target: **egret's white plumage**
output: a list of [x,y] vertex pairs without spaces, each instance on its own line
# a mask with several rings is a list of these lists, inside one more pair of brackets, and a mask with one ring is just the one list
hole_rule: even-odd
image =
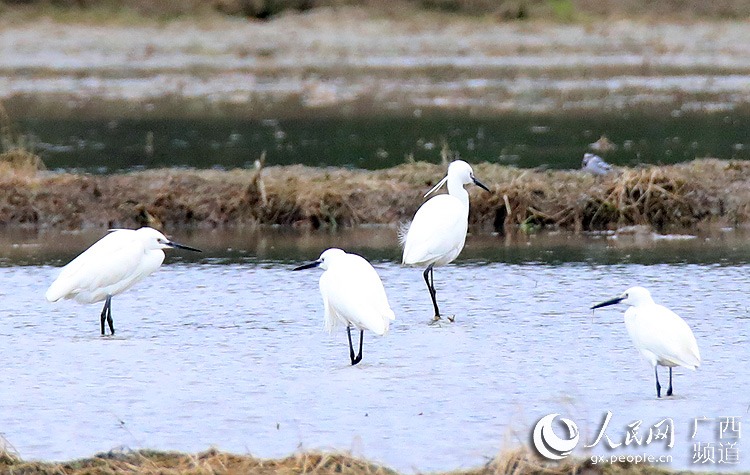
[[[625,303],[631,306],[625,313],[625,322],[627,330],[635,346],[644,359],[656,370],[656,366],[665,366],[670,368],[670,384],[667,395],[672,395],[672,385],[671,368],[681,366],[695,370],[701,363],[701,357],[695,337],[686,322],[671,310],[661,305],[655,303],[648,290],[642,287],[635,286],[630,288],[621,296],[591,307],[597,308],[618,303]],[[660,386],[658,380],[658,374],[656,372],[657,396],[660,396]]]
[[468,224],[468,193],[461,185],[459,189],[466,195],[466,203],[453,194],[441,194],[430,199],[419,208],[403,240],[404,249],[403,256],[403,264],[424,267],[431,265],[436,266],[443,266],[453,261],[460,253],[464,247]]
[[61,299],[74,299],[80,303],[91,303],[107,300],[102,316],[102,334],[104,334],[105,313],[109,311],[110,331],[115,334],[111,322],[111,312],[109,308],[111,297],[128,289],[152,273],[160,267],[165,257],[163,249],[170,247],[176,247],[197,251],[199,250],[171,242],[160,232],[152,228],[145,227],[137,230],[123,229],[111,231],[64,267],[57,278],[51,285],[44,296],[48,301],[55,302]]
[[435,297],[433,267],[446,265],[454,260],[463,249],[468,228],[469,196],[463,185],[474,183],[488,191],[490,190],[475,178],[471,166],[462,160],[456,160],[449,165],[447,176],[425,195],[426,196],[439,189],[447,182],[448,194],[441,194],[430,199],[419,208],[406,232],[400,237],[404,248],[402,263],[406,265],[426,267],[424,277],[431,295],[435,312],[435,320],[441,318]]
[[[389,304],[381,279],[369,262],[359,255],[347,253],[340,249],[332,248],[323,252],[317,261],[295,268],[299,270],[319,266],[326,271],[320,276],[319,287],[323,298],[325,315],[325,328],[331,333],[340,325],[346,325],[350,343],[350,352],[353,365],[361,360],[363,331],[368,330],[382,336],[388,332],[390,321],[395,319],[395,315]],[[354,357],[351,341],[350,330],[352,326],[360,330],[360,345],[359,356]]]

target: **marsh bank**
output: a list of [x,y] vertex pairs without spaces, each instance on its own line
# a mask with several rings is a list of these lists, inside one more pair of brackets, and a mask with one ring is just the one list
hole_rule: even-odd
[[[69,229],[127,227],[150,225],[167,229],[252,227],[278,225],[306,229],[350,227],[365,225],[396,226],[411,219],[424,198],[423,194],[445,175],[445,166],[418,162],[379,171],[305,167],[300,165],[271,167],[261,170],[195,170],[173,169],[151,170],[111,175],[82,175],[41,171],[7,171],[0,179],[0,226],[39,229]],[[675,165],[623,168],[607,177],[595,177],[579,170],[523,170],[489,163],[475,164],[475,172],[492,190],[491,194],[471,187],[470,225],[475,229],[502,232],[508,227],[531,231],[542,226],[578,232],[644,224],[661,230],[688,229],[704,225],[743,226],[750,220],[750,162],[705,159]]]

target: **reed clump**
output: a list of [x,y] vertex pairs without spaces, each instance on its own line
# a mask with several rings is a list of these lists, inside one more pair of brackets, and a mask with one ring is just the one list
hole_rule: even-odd
[[748,178],[745,174],[726,174],[727,169],[747,170],[746,165],[706,160],[684,165],[624,169],[605,177],[596,177],[580,172],[549,171],[545,172],[524,171],[498,186],[497,195],[484,204],[485,214],[489,212],[487,207],[496,209],[495,225],[515,226],[530,230],[536,227],[552,227],[576,231],[609,229],[631,225],[649,225],[657,229],[688,228],[704,222],[719,220],[732,224],[740,224],[748,218],[739,205],[727,208],[726,203],[740,197],[722,191],[717,182],[730,187]]
[[23,148],[14,148],[0,152],[0,175],[7,175],[32,176],[38,171],[46,169],[43,162],[39,156]]
[[27,178],[32,177],[40,170],[46,169],[45,165],[40,157],[32,152],[26,138],[15,131],[12,122],[2,104],[0,104],[0,176],[6,177],[9,176]]
[[[5,438],[1,433],[0,436],[0,467],[4,465],[12,465],[22,463],[18,453],[15,449]],[[0,473],[3,469],[0,468]]]

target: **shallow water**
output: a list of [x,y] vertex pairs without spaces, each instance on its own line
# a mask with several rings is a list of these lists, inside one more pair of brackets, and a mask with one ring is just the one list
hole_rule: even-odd
[[[100,306],[44,302],[43,293],[60,265],[98,236],[98,232],[64,235],[4,235],[0,240],[0,315],[4,390],[0,392],[0,430],[25,459],[69,459],[124,446],[197,451],[215,445],[222,449],[268,457],[285,455],[300,448],[344,449],[408,472],[474,467],[503,449],[526,443],[537,419],[554,411],[577,422],[584,442],[591,443],[607,410],[613,413],[607,434],[617,443],[625,434],[626,424],[642,419],[641,433],[667,416],[674,420],[676,437],[673,450],[655,444],[635,450],[593,451],[605,454],[648,453],[673,456],[672,469],[750,469],[750,456],[739,440],[740,465],[691,464],[694,442],[725,442],[706,424],[692,440],[694,417],[746,416],[750,401],[746,384],[750,366],[748,351],[750,245],[742,234],[720,233],[687,241],[632,242],[625,238],[553,236],[504,240],[497,236],[469,236],[466,251],[456,264],[435,271],[438,298],[445,314],[456,315],[455,323],[428,327],[432,307],[419,270],[400,267],[392,230],[363,230],[340,234],[198,234],[175,237],[188,244],[204,246],[205,254],[171,253],[167,265],[132,290],[112,300],[116,337],[98,337]],[[291,273],[293,265],[313,258],[330,243],[359,251],[376,263],[397,318],[386,338],[365,334],[363,363],[349,367],[345,332],[324,333],[317,270]],[[657,300],[685,318],[695,333],[705,362],[698,371],[675,370],[675,398],[656,400],[652,373],[630,344],[622,319],[623,306],[590,313],[588,306],[617,295],[635,282],[649,288]]]
[[454,154],[471,162],[488,162],[520,167],[580,168],[583,154],[602,136],[607,136],[617,148],[607,153],[597,151],[613,164],[628,166],[682,162],[707,157],[745,160],[750,158],[750,138],[747,133],[750,111],[741,109],[717,113],[680,113],[668,107],[647,111],[635,109],[611,112],[566,112],[562,114],[507,114],[478,118],[466,112],[430,113],[412,115],[349,117],[345,114],[256,119],[237,117],[218,117],[185,119],[143,117],[138,119],[77,116],[66,118],[29,117],[19,120],[18,129],[29,136],[30,147],[41,156],[48,168],[101,173],[160,167],[235,168],[252,167],[254,160],[266,151],[268,165],[304,164],[314,166],[342,166],[372,169],[385,168],[404,163],[407,157],[422,161],[439,162],[444,145]]

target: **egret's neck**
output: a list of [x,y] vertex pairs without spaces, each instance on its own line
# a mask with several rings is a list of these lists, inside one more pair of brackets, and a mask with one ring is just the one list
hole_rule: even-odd
[[463,183],[456,177],[448,177],[447,184],[447,188],[450,195],[455,197],[459,199],[465,207],[468,213],[469,205],[469,197],[468,193],[465,189]]

